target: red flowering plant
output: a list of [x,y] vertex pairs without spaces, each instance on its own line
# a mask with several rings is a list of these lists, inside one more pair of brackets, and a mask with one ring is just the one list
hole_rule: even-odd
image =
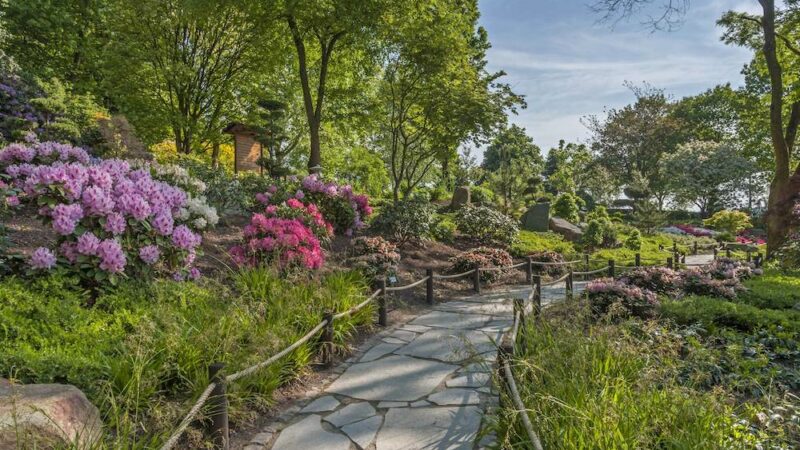
[[310,229],[320,242],[327,242],[333,235],[334,229],[332,225],[327,221],[314,203],[310,203],[306,204],[294,198],[292,198],[279,205],[270,205],[265,208],[265,216],[299,220]]
[[[473,269],[478,265],[482,268],[492,268],[507,267],[512,265],[513,261],[509,253],[501,249],[483,247],[479,247],[459,254],[450,259],[451,266],[450,271],[453,273],[462,273]],[[481,271],[480,277],[483,282],[490,283],[494,282],[501,278],[507,271],[507,269],[502,270],[497,270]]]
[[324,263],[324,255],[319,241],[310,228],[299,219],[290,219],[275,217],[268,217],[262,214],[254,214],[251,219],[250,223],[243,228],[244,242],[231,248],[230,253],[235,264],[239,266],[249,266],[253,267],[263,265],[276,264],[283,270],[294,268],[319,269]]

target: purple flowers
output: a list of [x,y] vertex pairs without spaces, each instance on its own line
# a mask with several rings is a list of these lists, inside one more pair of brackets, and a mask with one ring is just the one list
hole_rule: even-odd
[[191,231],[186,225],[181,225],[176,227],[172,234],[172,243],[177,247],[186,250],[190,250],[199,245],[201,241],[200,236]]
[[83,255],[92,256],[96,255],[99,246],[101,242],[92,232],[87,232],[78,237],[76,247],[77,252]]
[[50,269],[55,266],[56,262],[56,258],[54,254],[48,249],[44,247],[38,247],[34,252],[31,257],[30,263],[33,268],[40,269]]
[[120,244],[116,240],[110,239],[105,239],[97,246],[97,255],[100,259],[100,268],[111,273],[119,273],[124,270],[126,263],[126,256]]
[[148,245],[141,248],[139,252],[139,256],[141,260],[145,262],[146,264],[151,265],[157,262],[160,256],[160,252],[159,248],[155,245]]

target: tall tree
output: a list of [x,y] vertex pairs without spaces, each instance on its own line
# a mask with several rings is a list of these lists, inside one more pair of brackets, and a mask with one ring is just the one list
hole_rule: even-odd
[[109,74],[107,87],[123,111],[130,115],[137,128],[153,141],[162,138],[167,130],[172,134],[179,152],[186,153],[219,139],[223,121],[231,112],[236,92],[249,74],[262,64],[258,52],[263,45],[257,45],[269,29],[253,11],[255,3],[230,0],[141,0],[133,2],[118,0],[114,6],[111,25],[113,37],[109,51],[107,69]]
[[485,150],[482,167],[486,171],[489,185],[500,200],[503,211],[507,214],[515,213],[524,206],[524,199],[528,196],[536,194],[530,190],[540,178],[543,162],[540,149],[526,133],[525,129],[516,125],[512,125],[499,133]]

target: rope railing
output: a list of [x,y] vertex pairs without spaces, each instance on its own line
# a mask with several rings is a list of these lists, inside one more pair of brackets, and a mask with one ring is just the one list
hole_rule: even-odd
[[372,301],[382,292],[379,288],[363,302],[353,307],[348,310],[344,311],[333,316],[336,320],[352,314],[360,310]]
[[563,276],[555,280],[550,281],[545,283],[541,283],[541,286],[549,286],[554,285],[566,280],[570,277],[571,273],[568,273]]
[[582,272],[578,271],[572,273],[575,275],[585,276],[597,274],[602,272],[606,272],[608,271],[607,267],[602,267],[602,268],[590,271],[586,271]]
[[429,280],[429,276],[425,277],[412,283],[403,286],[391,287],[387,287],[385,291],[389,291],[394,292],[407,290],[415,287]]
[[505,376],[510,392],[511,397],[515,405],[515,408],[522,418],[523,424],[530,440],[536,450],[544,450],[538,435],[534,430],[523,401],[522,400],[508,361],[503,361],[503,368]]
[[447,275],[434,275],[434,279],[445,280],[447,280],[461,278],[474,273],[475,269],[473,269],[459,274]]

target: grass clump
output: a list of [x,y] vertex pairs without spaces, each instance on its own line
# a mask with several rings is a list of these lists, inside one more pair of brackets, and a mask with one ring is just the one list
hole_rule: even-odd
[[516,242],[513,243],[509,251],[513,256],[520,257],[524,257],[536,253],[547,251],[553,251],[561,254],[565,256],[573,256],[578,253],[573,243],[565,240],[561,235],[551,232],[536,232],[523,230],[518,233]]

